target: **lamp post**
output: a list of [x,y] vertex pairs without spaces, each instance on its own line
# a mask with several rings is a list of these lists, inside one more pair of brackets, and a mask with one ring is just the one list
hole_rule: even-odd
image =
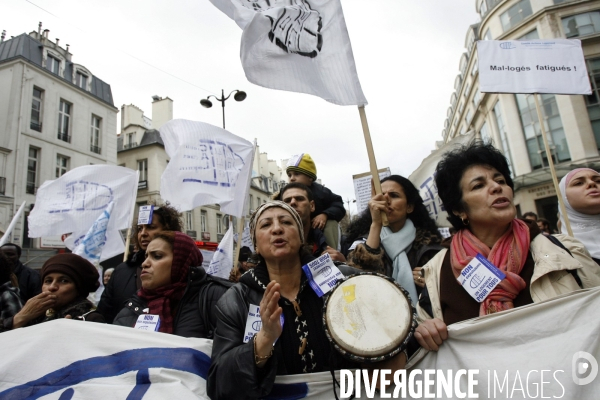
[[356,203],[356,200],[354,199],[350,200],[348,197],[346,201],[348,209],[349,219],[351,222],[352,215],[350,207],[350,203]]
[[213,103],[209,100],[212,96],[217,101],[221,102],[222,106],[223,129],[225,129],[225,101],[229,99],[231,95],[235,92],[234,97],[233,97],[236,101],[240,102],[244,100],[248,95],[243,91],[237,90],[232,91],[227,97],[224,96],[224,92],[222,88],[222,94],[220,98],[213,95],[209,95],[206,99],[199,100],[201,105],[206,108],[211,108]]

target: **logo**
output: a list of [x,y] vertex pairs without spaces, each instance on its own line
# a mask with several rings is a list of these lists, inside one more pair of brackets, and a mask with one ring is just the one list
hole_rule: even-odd
[[255,321],[252,323],[252,327],[256,332],[260,331],[262,323],[262,321]]
[[586,385],[592,382],[598,376],[598,362],[592,354],[580,350],[579,352],[575,353],[572,360],[572,377],[575,384],[580,385]]
[[323,275],[324,277],[328,277],[331,273],[332,272],[332,268],[330,266],[326,266],[323,270]]
[[515,46],[514,46],[512,42],[502,42],[504,43],[500,43],[500,45],[499,45],[501,49],[512,49],[517,47]]
[[482,282],[483,282],[483,278],[479,275],[475,274],[471,280],[470,283],[471,288],[475,289],[475,288],[479,287]]

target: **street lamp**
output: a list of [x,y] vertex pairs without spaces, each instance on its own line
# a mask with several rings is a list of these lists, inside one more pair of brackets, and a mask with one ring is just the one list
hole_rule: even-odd
[[221,99],[213,95],[209,95],[206,99],[199,100],[201,105],[206,108],[211,108],[213,104],[209,99],[212,97],[217,101],[221,102],[222,106],[223,124],[223,129],[225,129],[225,102],[235,91],[234,99],[239,102],[243,101],[247,96],[246,92],[238,90],[233,91],[226,97],[224,97],[224,92],[222,88],[222,92]]
[[356,203],[356,200],[354,199],[350,200],[348,197],[346,201],[345,201],[347,204],[349,216],[349,220],[351,221],[352,214],[351,212],[350,205],[351,201],[352,203]]

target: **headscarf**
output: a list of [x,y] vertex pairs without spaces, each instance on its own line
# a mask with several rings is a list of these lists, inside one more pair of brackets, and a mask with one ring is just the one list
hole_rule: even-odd
[[283,209],[289,212],[295,221],[298,228],[302,246],[304,243],[304,231],[303,224],[297,212],[290,206],[286,202],[278,201],[274,200],[260,205],[251,217],[249,224],[249,228],[252,241],[253,245],[255,249],[257,248],[256,241],[256,225],[259,218],[262,213],[268,209],[274,207],[278,207]]
[[477,238],[469,229],[461,229],[453,238],[451,246],[451,264],[454,275],[457,279],[463,269],[479,252],[505,274],[506,278],[497,285],[480,305],[479,315],[481,316],[514,308],[513,301],[522,290],[526,288],[526,283],[519,274],[524,266],[529,251],[530,237],[529,227],[522,221],[514,219],[509,230],[495,243],[491,249]]
[[160,325],[159,332],[172,333],[174,328],[173,323],[172,302],[178,302],[183,296],[187,285],[190,267],[198,266],[202,264],[203,258],[193,239],[186,235],[180,232],[174,232],[173,257],[171,268],[171,284],[154,289],[145,289],[142,287],[138,292],[138,296],[148,302],[149,314],[159,315],[160,319]]
[[99,286],[99,274],[97,269],[89,261],[78,255],[70,253],[58,254],[50,258],[44,263],[41,271],[42,281],[49,273],[60,273],[69,276],[74,282],[80,297],[87,297],[90,292],[95,292]]
[[[589,168],[579,168],[573,170],[560,180],[559,186],[573,233],[575,238],[582,242],[593,258],[600,259],[600,214],[592,215],[581,213],[575,210],[570,204],[566,194],[566,188],[576,173],[586,170],[592,171],[598,174],[598,172]],[[568,233],[564,216],[560,211],[561,233],[569,235]]]

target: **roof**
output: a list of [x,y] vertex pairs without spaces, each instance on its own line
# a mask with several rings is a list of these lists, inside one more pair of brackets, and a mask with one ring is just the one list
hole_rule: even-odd
[[[11,61],[18,58],[22,58],[29,62],[50,73],[42,64],[43,58],[43,46],[41,42],[33,38],[27,34],[24,33],[20,35],[0,43],[0,64]],[[92,75],[90,92],[84,91],[113,107],[114,107],[113,99],[110,85],[93,75]],[[73,75],[74,63],[66,59],[64,75],[68,77]],[[53,74],[65,82],[80,90],[84,90],[72,83],[70,79],[66,79],[58,74]]]
[[155,144],[159,145],[164,147],[164,143],[162,139],[158,130],[154,129],[150,129],[145,131],[139,144],[136,143],[132,145],[124,145],[123,140],[123,135],[118,136],[117,141],[117,151],[120,152],[138,148]]

